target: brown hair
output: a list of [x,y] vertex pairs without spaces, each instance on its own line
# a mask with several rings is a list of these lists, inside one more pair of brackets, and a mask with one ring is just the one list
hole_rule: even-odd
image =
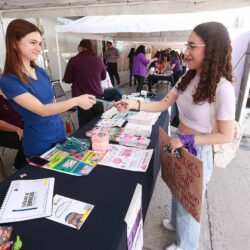
[[[24,67],[19,48],[18,49],[17,42],[19,41],[24,37],[30,33],[34,32],[38,32],[42,35],[41,31],[33,24],[25,20],[21,19],[15,19],[8,25],[6,33],[6,55],[5,64],[4,68],[3,75],[12,74],[16,76],[23,82],[28,83],[29,81],[25,75],[24,73],[23,75],[22,68]],[[37,65],[34,61],[30,61],[31,67],[37,67]]]
[[[204,41],[205,45],[205,55],[201,71],[199,84],[193,96],[193,100],[195,104],[200,103],[207,101],[210,103],[215,100],[215,94],[217,85],[222,77],[226,79],[231,82],[233,81],[232,67],[231,60],[231,54],[232,50],[230,37],[228,32],[225,26],[220,23],[216,22],[206,22],[208,23],[203,23],[195,27],[193,31]],[[183,77],[181,81],[178,85],[177,90],[184,91],[187,87],[190,82],[196,74],[196,70],[189,70]]]
[[78,48],[81,47],[84,49],[85,49],[91,53],[93,55],[95,55],[95,53],[92,47],[91,41],[88,39],[82,39],[79,44],[78,47]]

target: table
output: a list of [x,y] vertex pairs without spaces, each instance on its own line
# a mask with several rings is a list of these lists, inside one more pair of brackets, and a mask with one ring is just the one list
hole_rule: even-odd
[[164,75],[160,74],[155,74],[153,75],[149,75],[148,78],[148,83],[149,91],[151,91],[152,85],[154,84],[152,84],[154,80],[158,81],[162,80],[163,81],[167,81],[171,83],[171,86],[175,85],[174,84],[173,74]]
[[[31,179],[51,177],[55,177],[55,183],[54,194],[58,194],[85,202],[95,205],[93,210],[80,230],[77,230],[61,224],[48,220],[44,218],[21,222],[12,223],[14,228],[13,235],[20,235],[24,245],[23,250],[60,250],[108,250],[127,249],[126,226],[124,219],[137,183],[142,184],[142,203],[143,221],[145,218],[147,210],[153,191],[155,183],[160,167],[158,137],[158,127],[160,126],[167,130],[168,122],[168,112],[163,112],[153,128],[149,148],[153,148],[154,152],[147,172],[143,173],[126,171],[98,165],[89,176],[79,177],[68,175],[54,171],[27,166],[0,184],[0,204],[1,204],[9,186],[11,180],[20,179],[20,174],[26,173],[28,175],[23,179]],[[91,128],[96,121],[93,121],[83,128],[76,132],[76,137],[82,138],[85,132]]]

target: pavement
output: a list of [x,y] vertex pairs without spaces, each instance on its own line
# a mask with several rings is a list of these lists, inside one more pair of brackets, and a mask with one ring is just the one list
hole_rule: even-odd
[[[250,109],[246,109],[246,115],[244,132],[239,149],[235,158],[226,169],[215,168],[205,196],[202,213],[201,233],[199,250],[250,250],[250,194],[249,196],[250,185]],[[148,210],[144,225],[144,250],[162,250],[173,242],[175,238],[175,233],[169,232],[161,226],[162,219],[170,217],[171,201],[171,194],[167,186],[161,179],[161,174],[158,175],[154,191]],[[0,154],[4,162],[5,168],[9,174],[14,160],[16,150],[5,149],[3,153],[1,148]],[[120,87],[126,93],[133,92],[135,87],[131,87],[126,84]],[[161,91],[166,91],[163,85]],[[2,177],[0,175],[0,182]]]

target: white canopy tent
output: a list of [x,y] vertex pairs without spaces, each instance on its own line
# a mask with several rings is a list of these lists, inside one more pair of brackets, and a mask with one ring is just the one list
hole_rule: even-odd
[[249,0],[125,0],[52,0],[54,1],[48,0],[0,0],[0,12],[3,17],[12,17],[16,18],[33,17],[50,17],[73,16],[85,16],[108,15],[124,15],[156,14],[183,13],[217,10],[237,8],[242,7],[249,6]]

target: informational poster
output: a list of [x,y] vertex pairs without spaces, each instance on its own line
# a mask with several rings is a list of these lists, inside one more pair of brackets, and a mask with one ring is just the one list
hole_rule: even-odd
[[203,162],[183,148],[179,148],[180,157],[175,156],[170,153],[168,149],[168,146],[171,139],[161,127],[159,130],[160,152],[161,165],[162,177],[170,189],[172,193],[176,198],[191,215],[199,222],[201,217],[202,200],[203,186]]
[[143,232],[142,211],[142,186],[139,184],[137,184],[136,188],[134,193],[129,207],[126,215],[125,219],[124,219],[127,224],[127,240],[128,250],[141,250],[143,247]]

